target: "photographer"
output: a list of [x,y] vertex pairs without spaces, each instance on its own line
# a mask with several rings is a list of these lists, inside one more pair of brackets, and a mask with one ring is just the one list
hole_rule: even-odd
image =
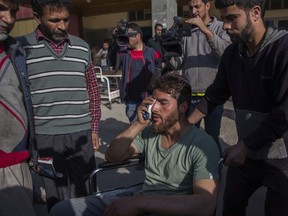
[[120,89],[120,93],[121,101],[125,103],[126,107],[126,114],[130,122],[131,123],[135,121],[137,116],[137,108],[143,100],[148,94],[148,88],[151,81],[156,76],[155,67],[160,59],[161,55],[156,51],[152,48],[145,46],[142,40],[143,36],[142,30],[137,24],[133,23],[129,24],[121,19],[118,23],[116,28],[113,33],[113,40],[111,48],[109,55],[111,62],[115,61],[118,52],[120,60],[120,65],[122,68],[122,76]]
[[[192,100],[190,110],[191,113],[198,102],[199,104],[200,99],[204,97],[206,88],[213,82],[216,76],[218,66],[220,62],[220,59],[226,47],[231,43],[229,37],[222,28],[223,23],[217,20],[216,17],[210,17],[209,13],[210,5],[209,0],[188,0],[189,7],[191,18],[186,21],[186,24],[191,25],[191,36],[187,37],[183,37],[183,52],[181,60],[182,60],[182,71],[183,75],[190,83],[192,90]],[[205,131],[214,138],[214,139],[219,145],[219,137],[221,121],[223,110],[223,105],[216,108],[212,113],[204,118],[205,127]],[[196,126],[200,127],[200,122],[198,122]]]

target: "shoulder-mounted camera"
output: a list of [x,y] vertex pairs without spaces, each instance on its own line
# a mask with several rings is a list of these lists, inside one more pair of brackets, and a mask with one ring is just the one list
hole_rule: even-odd
[[173,19],[174,21],[172,26],[168,29],[164,28],[162,31],[161,40],[162,38],[161,43],[164,55],[164,57],[177,57],[182,55],[182,37],[189,36],[191,36],[191,29],[189,28],[182,28],[182,26],[183,22],[181,17],[175,16]]

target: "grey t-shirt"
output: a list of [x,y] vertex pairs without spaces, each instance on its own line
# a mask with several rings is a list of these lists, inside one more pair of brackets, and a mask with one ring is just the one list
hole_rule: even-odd
[[145,155],[145,171],[146,177],[141,194],[155,195],[193,194],[193,181],[201,179],[219,179],[219,170],[218,163],[220,155],[217,145],[212,138],[204,132],[193,126],[182,136],[182,138],[169,149],[165,149],[161,147],[161,135],[153,133],[150,125],[142,133],[137,136],[133,142],[139,151]]

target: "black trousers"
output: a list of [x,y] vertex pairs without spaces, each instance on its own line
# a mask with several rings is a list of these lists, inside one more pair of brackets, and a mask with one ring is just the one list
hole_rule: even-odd
[[43,177],[45,187],[48,210],[59,201],[71,198],[86,196],[89,192],[88,178],[90,174],[96,167],[93,147],[92,142],[92,134],[91,130],[87,130],[69,134],[57,135],[38,135],[36,136],[38,147],[40,157],[53,157],[55,170],[59,172],[63,173],[64,177],[54,180],[49,178]]
[[[267,190],[265,204],[265,216],[288,216],[288,170],[282,169],[277,168],[267,164],[267,161],[247,159],[244,165],[239,167],[229,167],[227,171],[226,182],[223,200],[223,216],[242,216],[246,215],[246,208],[248,204],[249,199],[256,190],[262,186],[267,187]],[[287,163],[287,159],[283,159],[279,159],[279,163],[281,160],[284,162],[283,164]]]

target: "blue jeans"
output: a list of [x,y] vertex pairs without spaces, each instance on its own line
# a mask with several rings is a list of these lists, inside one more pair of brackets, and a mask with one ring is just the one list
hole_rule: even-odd
[[[210,135],[215,141],[218,145],[221,151],[219,139],[221,123],[222,116],[224,109],[223,110],[223,105],[219,105],[215,107],[215,109],[210,114],[204,117],[204,121],[205,129],[206,133]],[[192,99],[189,112],[190,114],[195,109],[196,105],[200,102],[201,98],[194,98],[196,99]],[[194,126],[200,127],[201,120]]]
[[125,111],[130,123],[132,123],[136,121],[137,119],[137,109],[141,102],[127,102],[126,105]]

